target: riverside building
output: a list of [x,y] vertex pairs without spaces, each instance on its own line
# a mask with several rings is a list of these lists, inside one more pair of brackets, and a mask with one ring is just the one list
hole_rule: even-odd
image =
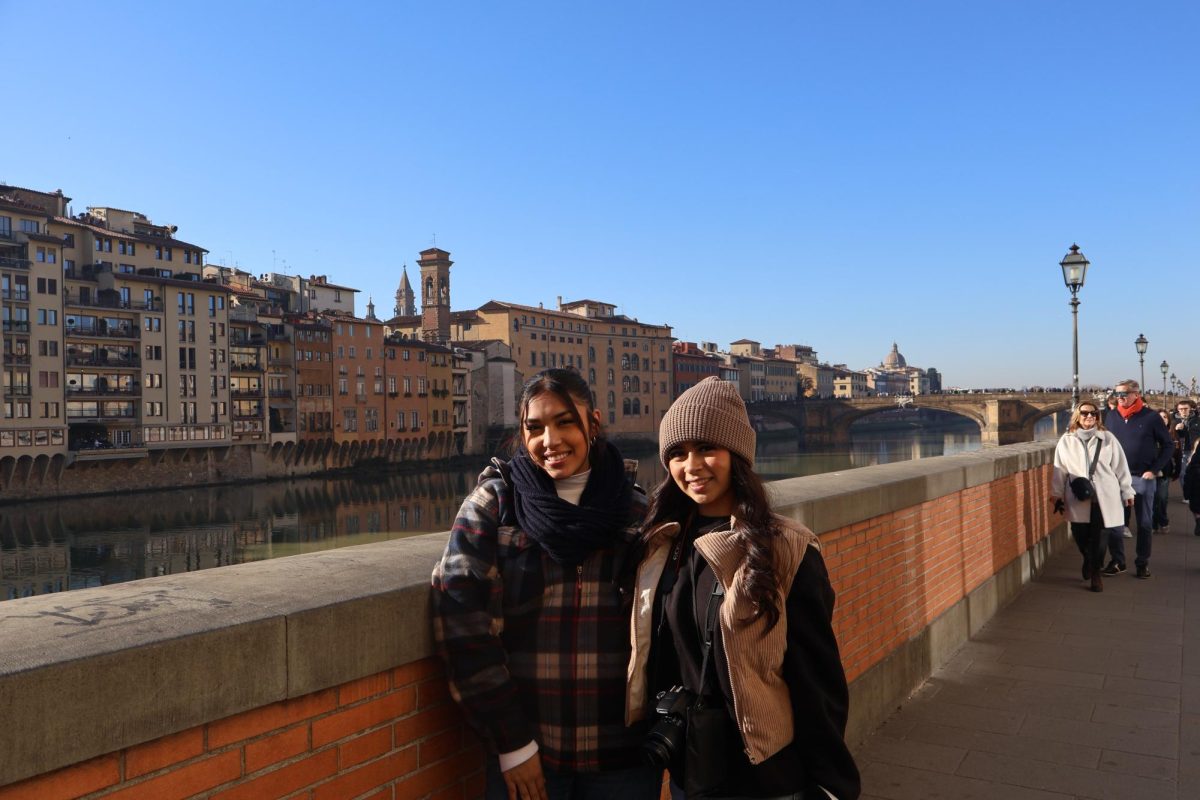
[[[556,309],[493,300],[471,311],[450,311],[450,254],[435,247],[421,252],[419,261],[422,307],[420,315],[399,315],[388,321],[388,328],[406,338],[419,338],[444,344],[498,341],[508,346],[518,374],[526,378],[543,369],[557,367],[575,368],[588,379],[595,395],[594,400],[610,435],[653,439],[672,397],[672,335],[670,326],[647,323],[616,313],[616,306],[592,299],[565,303],[559,297]],[[406,274],[397,295],[397,308],[403,308]]]
[[[13,498],[125,488],[158,479],[167,483],[194,472],[219,478],[218,455],[232,443],[229,408],[228,335],[230,290],[201,276],[206,248],[177,238],[177,227],[157,224],[141,212],[95,205],[75,214],[65,194],[0,185],[0,286],[3,290],[4,413],[0,423],[0,489]],[[117,470],[89,469],[114,460],[130,462]],[[185,450],[204,450],[204,455],[187,458]]]
[[65,213],[69,199],[60,192],[44,193],[0,185],[0,336],[2,340],[2,395],[0,401],[0,469],[11,474],[20,462],[28,471],[36,459],[44,467],[50,457],[67,453],[67,428],[65,416],[63,310],[61,294],[63,240],[48,230],[51,220]]

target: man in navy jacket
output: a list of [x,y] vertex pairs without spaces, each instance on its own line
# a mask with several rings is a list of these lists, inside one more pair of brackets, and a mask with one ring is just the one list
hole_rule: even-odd
[[[1152,512],[1158,473],[1168,468],[1173,454],[1174,445],[1166,426],[1159,414],[1144,404],[1137,380],[1127,379],[1116,385],[1117,408],[1109,411],[1105,418],[1105,426],[1118,440],[1122,446],[1128,463],[1136,496],[1134,509],[1137,521],[1136,556],[1136,577],[1145,579],[1152,577],[1148,564],[1151,553]],[[1123,534],[1111,534],[1109,544],[1111,560],[1102,573],[1111,576],[1126,571]]]

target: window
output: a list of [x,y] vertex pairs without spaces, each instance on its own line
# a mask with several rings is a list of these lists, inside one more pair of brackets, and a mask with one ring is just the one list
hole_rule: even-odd
[[27,233],[40,233],[40,223],[34,220],[20,219],[20,231]]
[[57,294],[57,279],[52,279],[42,278],[38,277],[36,283],[36,291],[40,294],[48,294],[52,295]]
[[37,323],[40,325],[57,325],[58,313],[56,309],[39,309],[37,311]]

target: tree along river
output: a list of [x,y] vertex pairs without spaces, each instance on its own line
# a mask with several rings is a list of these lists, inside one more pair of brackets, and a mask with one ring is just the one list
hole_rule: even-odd
[[[366,476],[362,475],[173,490],[0,506],[0,600],[101,585],[446,530],[484,463],[478,465]],[[790,436],[759,443],[756,468],[768,480],[844,470],[868,465],[966,452],[980,448],[979,428],[968,420],[947,416],[921,428],[855,426],[849,451],[822,453],[800,452]],[[639,455],[639,482],[650,490],[665,473],[654,452]]]

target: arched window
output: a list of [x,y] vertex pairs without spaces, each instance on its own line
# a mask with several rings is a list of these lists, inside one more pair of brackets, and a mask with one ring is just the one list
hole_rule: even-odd
[[622,383],[622,391],[628,393],[631,389],[631,382],[629,376],[623,376]]
[[621,363],[621,369],[625,370],[629,369],[629,360],[627,354],[622,354]]
[[607,349],[607,363],[613,363],[614,359],[614,350],[610,345]]
[[589,361],[594,361],[596,358],[595,346],[590,346],[589,348],[588,355]]
[[607,370],[607,378],[610,385],[615,381],[614,371],[611,368]]
[[634,392],[640,392],[640,378],[636,375],[632,377],[631,384],[631,390]]
[[641,415],[641,407],[640,400],[635,397],[632,401],[632,413],[635,415]]
[[616,403],[615,400],[615,393],[609,390],[607,399],[609,408],[615,408]]
[[596,373],[594,368],[590,368],[589,371],[589,380],[588,378],[590,384],[594,385],[596,381]]
[[631,414],[631,402],[629,398],[624,398],[623,403],[622,409],[623,415],[627,416]]

